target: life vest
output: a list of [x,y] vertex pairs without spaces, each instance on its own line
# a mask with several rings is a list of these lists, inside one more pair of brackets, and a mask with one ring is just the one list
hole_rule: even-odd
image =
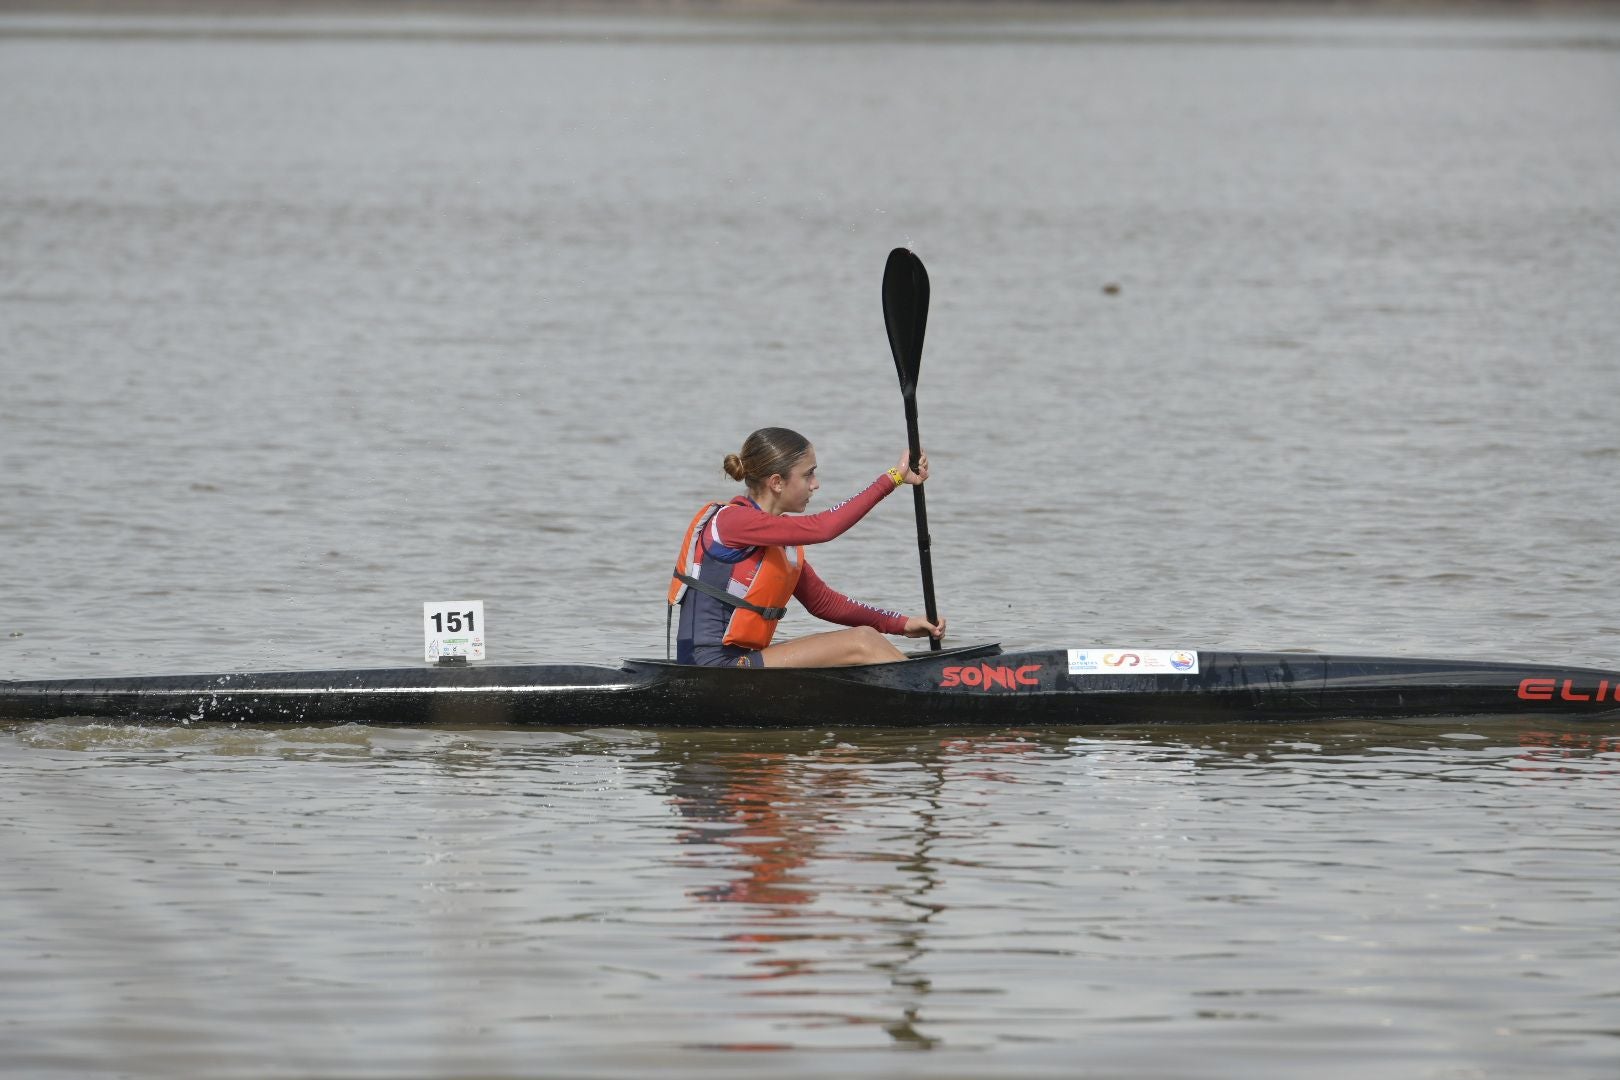
[[752,649],[767,648],[800,578],[804,562],[803,547],[757,546],[737,562],[729,564],[731,574],[723,586],[701,579],[704,560],[703,531],[711,529],[714,517],[726,504],[711,502],[702,507],[692,520],[683,539],[668,592],[670,611],[681,600],[690,587],[733,608],[722,643]]

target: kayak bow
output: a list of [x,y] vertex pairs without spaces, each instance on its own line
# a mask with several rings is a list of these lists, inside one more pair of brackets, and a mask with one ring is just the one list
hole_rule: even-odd
[[934,726],[1038,723],[1079,725],[1297,721],[1361,717],[1400,718],[1435,716],[1620,717],[1620,673],[1530,664],[1286,653],[1127,649],[1053,649],[1006,652],[994,644],[926,653],[898,663],[845,668],[789,669],[702,668],[640,658],[615,666],[558,664],[453,666],[22,681],[0,681],[0,719],[44,719],[73,716],[262,724],[499,725],[678,727]]

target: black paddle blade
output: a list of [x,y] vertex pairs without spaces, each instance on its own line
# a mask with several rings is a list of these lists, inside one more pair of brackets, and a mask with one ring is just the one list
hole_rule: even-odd
[[883,279],[882,293],[885,322],[903,393],[909,397],[915,393],[919,372],[929,301],[929,282],[927,273],[920,259],[907,248],[896,248],[889,255]]

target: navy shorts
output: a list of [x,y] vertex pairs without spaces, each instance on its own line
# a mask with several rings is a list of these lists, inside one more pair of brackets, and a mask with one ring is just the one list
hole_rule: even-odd
[[737,667],[764,668],[762,652],[731,645],[696,645],[693,651],[693,663],[699,666],[716,667]]

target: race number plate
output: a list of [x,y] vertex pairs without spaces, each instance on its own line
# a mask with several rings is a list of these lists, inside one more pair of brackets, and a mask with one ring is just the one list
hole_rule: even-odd
[[483,601],[462,601],[458,602],[425,602],[423,608],[425,659],[431,663],[446,657],[462,657],[468,660],[482,660],[486,657]]

